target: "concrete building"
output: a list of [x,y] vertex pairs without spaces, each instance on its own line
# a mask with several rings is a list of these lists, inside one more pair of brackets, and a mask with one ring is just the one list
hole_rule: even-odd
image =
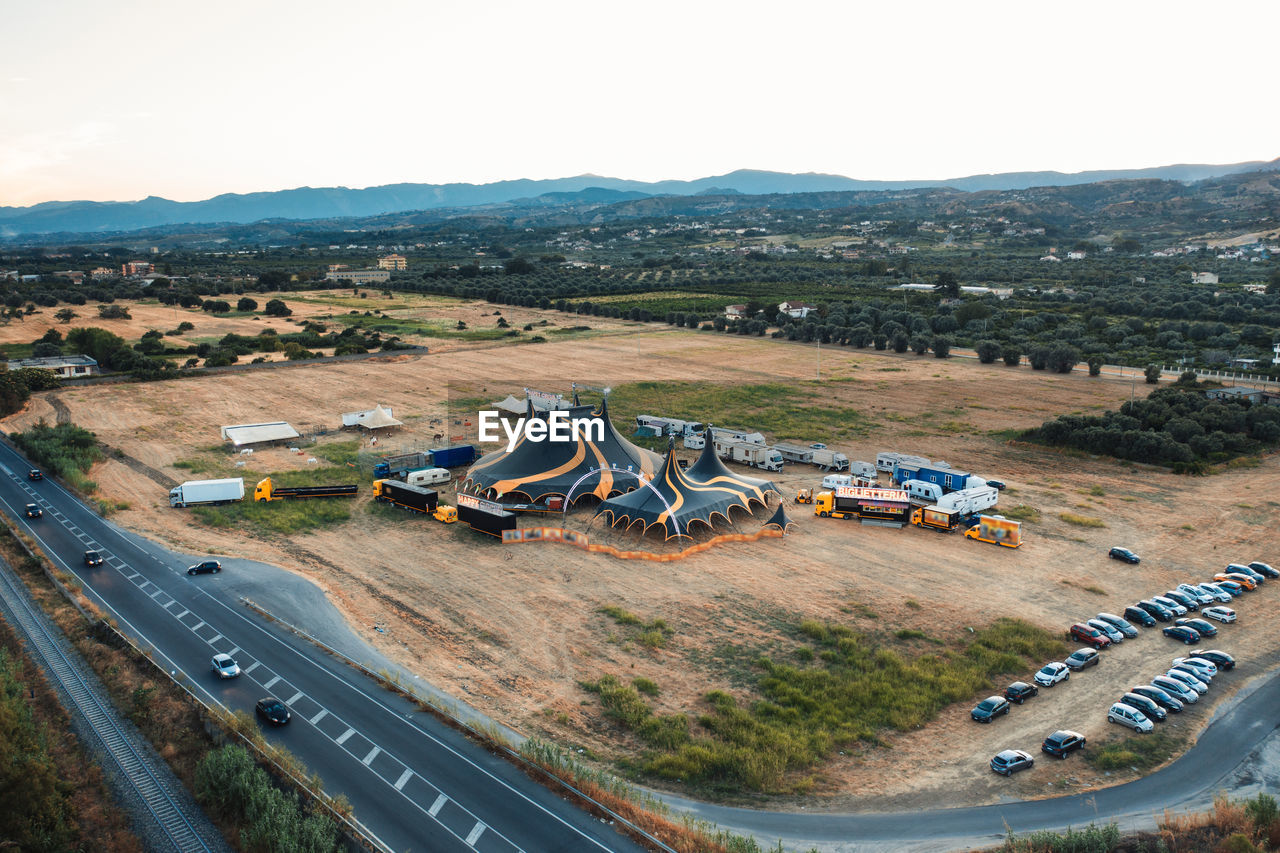
[[407,269],[407,259],[403,256],[399,254],[391,254],[378,258],[378,268],[384,270],[403,271]]
[[1219,284],[1219,278],[1217,274],[1210,272],[1196,272],[1192,274],[1192,283],[1199,284]]
[[149,275],[155,272],[154,264],[149,262],[133,261],[122,264],[122,275],[127,276],[136,276]]
[[358,284],[383,283],[390,279],[390,270],[356,269],[358,270],[343,270],[331,271],[326,274],[326,280],[335,281],[343,281]]
[[62,356],[20,359],[8,362],[8,369],[12,371],[25,368],[32,368],[50,370],[61,378],[68,379],[98,374],[99,370],[97,360],[84,355],[69,355]]

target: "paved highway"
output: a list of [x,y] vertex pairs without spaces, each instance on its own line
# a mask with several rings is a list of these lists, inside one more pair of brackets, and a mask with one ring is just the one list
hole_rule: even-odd
[[[326,791],[348,797],[359,820],[391,851],[639,851],[641,847],[526,777],[523,773],[304,641],[254,617],[236,602],[241,594],[256,589],[265,593],[260,572],[279,572],[248,561],[224,560],[221,574],[189,577],[184,569],[196,560],[176,555],[97,516],[53,480],[27,481],[28,463],[9,446],[0,444],[0,507],[19,522],[56,563],[81,579],[87,594],[117,619],[121,629],[156,651],[155,658],[169,670],[185,675],[188,684],[208,702],[252,713],[256,699],[270,694],[284,701],[294,713],[289,725],[264,731],[268,738],[290,750],[324,781]],[[224,681],[211,671],[211,656],[218,651],[232,654],[244,671],[240,677]],[[82,563],[85,549],[100,550],[107,564],[87,569]],[[43,518],[25,519],[23,506],[35,502],[45,510]]]

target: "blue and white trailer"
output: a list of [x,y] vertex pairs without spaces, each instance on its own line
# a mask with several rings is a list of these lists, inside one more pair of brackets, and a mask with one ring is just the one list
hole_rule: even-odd
[[914,480],[937,484],[941,487],[944,494],[949,492],[958,491],[969,487],[969,481],[972,475],[966,472],[946,467],[915,466],[904,464],[900,464],[894,468],[893,479],[896,484],[901,485],[908,480]]

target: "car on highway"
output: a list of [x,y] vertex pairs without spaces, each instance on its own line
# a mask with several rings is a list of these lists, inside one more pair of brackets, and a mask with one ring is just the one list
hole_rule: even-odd
[[1086,668],[1098,665],[1101,659],[1099,653],[1094,649],[1079,649],[1067,657],[1064,662],[1067,667],[1075,671],[1080,671]]
[[1201,639],[1199,633],[1193,629],[1188,627],[1175,625],[1163,628],[1162,633],[1169,638],[1174,639],[1189,645],[1198,643]]
[[1216,677],[1219,671],[1215,663],[1206,659],[1189,655],[1185,657],[1177,657],[1172,660],[1173,666],[1185,669],[1189,667],[1196,671],[1204,673],[1205,678],[1198,675],[1195,676],[1209,684],[1212,678]]
[[1082,623],[1074,623],[1068,631],[1068,638],[1083,642],[1100,650],[1111,646],[1111,640],[1097,629]]
[[1231,593],[1214,584],[1206,582],[1197,585],[1198,588],[1204,591],[1216,601],[1220,603],[1230,603],[1234,597]]
[[1221,670],[1230,670],[1235,668],[1235,659],[1229,653],[1214,649],[1194,649],[1188,652],[1189,656],[1203,659],[1212,662]]
[[102,556],[97,550],[87,550],[84,554],[84,566],[91,567],[101,566],[104,561]]
[[1185,704],[1198,702],[1199,694],[1186,683],[1180,680],[1172,678],[1166,675],[1156,675],[1151,680],[1152,686],[1159,688]]
[[268,696],[258,700],[255,706],[255,713],[274,725],[284,725],[288,723],[291,717],[291,713],[285,704],[278,699]]
[[1168,712],[1155,701],[1146,696],[1127,691],[1120,699],[1122,703],[1141,710],[1146,716],[1154,722],[1161,722],[1167,719]]
[[219,561],[215,560],[206,560],[190,567],[186,570],[188,575],[195,575],[207,573],[219,573],[221,570],[221,565]]
[[25,504],[24,513],[27,518],[40,518],[43,514],[43,510],[36,504],[32,503]]
[[1138,637],[1139,633],[1137,628],[1124,618],[1106,612],[1097,614],[1096,619],[1110,625],[1125,637],[1130,639]]
[[1248,567],[1270,579],[1280,579],[1280,572],[1267,563],[1258,561],[1247,563]]
[[1157,621],[1151,613],[1135,604],[1125,608],[1123,612],[1124,618],[1137,623],[1145,627],[1152,627],[1156,625]]
[[229,654],[223,653],[218,653],[213,656],[211,664],[213,670],[220,678],[225,679],[235,678],[241,674],[241,670],[237,663]]
[[1200,604],[1210,604],[1217,600],[1215,596],[1204,590],[1189,583],[1179,583],[1176,590],[1192,597]]
[[995,717],[1008,714],[1011,706],[1009,702],[1002,696],[991,696],[978,703],[971,711],[971,718],[977,722],[986,723],[992,722]]
[[40,481],[44,479],[44,476],[41,470],[36,468],[31,468],[27,474],[27,479],[31,481]]
[[1175,600],[1161,595],[1153,595],[1150,600],[1160,605],[1168,610],[1175,616],[1185,616],[1188,612],[1188,608]]
[[1169,712],[1176,713],[1183,711],[1183,703],[1174,695],[1155,685],[1135,685],[1130,692],[1143,696],[1150,699]]
[[1013,773],[1031,768],[1034,764],[1034,758],[1027,752],[1020,750],[1004,750],[991,759],[990,764],[992,771],[1009,777]]
[[1136,606],[1146,612],[1156,620],[1164,622],[1171,621],[1174,615],[1171,611],[1167,609],[1162,605],[1152,600],[1145,599],[1137,602]]
[[1177,668],[1171,668],[1164,674],[1170,678],[1178,681],[1199,695],[1203,695],[1207,693],[1209,685],[1193,674],[1189,671]]
[[1119,702],[1113,704],[1108,711],[1107,716],[1108,722],[1120,724],[1128,727],[1139,733],[1150,733],[1154,727],[1153,723],[1137,708]]
[[1240,564],[1228,564],[1224,571],[1229,574],[1242,574],[1254,580],[1256,584],[1260,586],[1264,584],[1266,577],[1263,573],[1256,571],[1249,566]]
[[1215,576],[1214,584],[1219,588],[1237,598],[1243,595],[1246,590],[1245,586],[1239,583],[1234,580],[1225,578],[1225,576]]
[[1236,621],[1236,613],[1231,607],[1215,606],[1204,608],[1201,615],[1205,617],[1211,618],[1223,623],[1231,623]]
[[1046,737],[1042,744],[1042,751],[1062,759],[1066,758],[1070,753],[1084,748],[1086,744],[1086,739],[1084,735],[1070,730],[1059,730]]
[[1094,618],[1086,621],[1085,625],[1097,630],[1103,634],[1113,644],[1119,644],[1125,639],[1125,635],[1116,627],[1101,619]]
[[1204,637],[1209,637],[1216,636],[1218,632],[1217,628],[1209,622],[1201,618],[1182,618],[1175,620],[1175,625],[1191,628]]
[[1188,612],[1194,612],[1198,610],[1201,603],[1198,597],[1179,590],[1169,590],[1164,593],[1162,597],[1170,599],[1180,604],[1187,609]]
[[1139,556],[1128,548],[1120,547],[1110,547],[1108,555],[1111,559],[1116,559],[1131,564],[1139,564],[1140,560]]
[[1060,662],[1052,662],[1047,664],[1034,675],[1033,679],[1039,686],[1050,687],[1062,681],[1069,680],[1070,670],[1066,665]]
[[1013,703],[1021,705],[1028,699],[1038,695],[1039,690],[1035,685],[1020,681],[1015,681],[1008,686],[1005,690],[1004,695],[1007,700]]
[[1218,573],[1213,576],[1212,581],[1225,588],[1234,595],[1239,595],[1233,587],[1238,587],[1245,591],[1253,591],[1257,585],[1253,579],[1241,574],[1233,573]]

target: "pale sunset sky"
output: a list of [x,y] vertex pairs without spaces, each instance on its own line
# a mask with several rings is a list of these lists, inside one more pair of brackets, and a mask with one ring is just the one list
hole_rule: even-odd
[[690,179],[744,168],[839,174],[861,179],[939,179],[979,173],[1050,169],[1064,171],[1264,160],[1280,157],[1280,111],[1274,103],[1279,2],[815,2],[504,2],[224,0],[216,4],[176,0],[44,0],[35,4],[3,0],[4,49],[0,53],[0,207],[54,200],[128,200],[157,195],[177,200],[305,186],[368,186],[400,182],[472,182],[594,174],[643,180]]

